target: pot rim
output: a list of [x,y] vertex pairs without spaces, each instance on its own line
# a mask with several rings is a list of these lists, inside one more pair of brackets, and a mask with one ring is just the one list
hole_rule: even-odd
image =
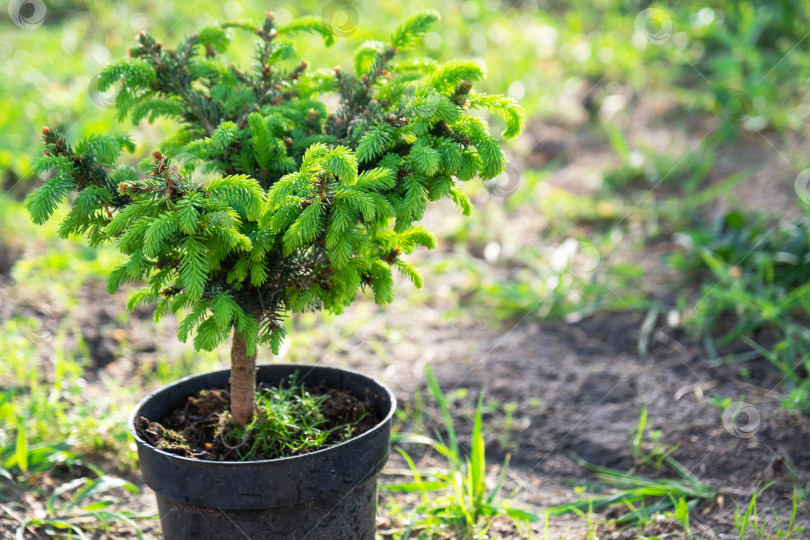
[[265,463],[291,462],[295,460],[310,460],[315,457],[362,439],[369,436],[389,423],[396,411],[397,401],[393,392],[387,385],[375,378],[356,370],[315,364],[277,363],[262,363],[255,365],[257,369],[263,367],[296,368],[301,370],[318,368],[335,370],[368,379],[378,385],[388,396],[391,404],[390,409],[384,418],[379,421],[374,427],[363,433],[347,440],[312,452],[287,457],[262,460],[238,461],[221,461],[189,458],[161,450],[147,442],[139,436],[135,428],[136,416],[147,402],[166,389],[171,387],[180,385],[191,379],[224,372],[230,372],[230,368],[212,370],[190,375],[176,380],[149,393],[136,404],[129,416],[127,423],[130,432],[137,443],[148,447],[151,451],[172,459],[198,464],[203,464],[207,463],[227,466],[254,465]]

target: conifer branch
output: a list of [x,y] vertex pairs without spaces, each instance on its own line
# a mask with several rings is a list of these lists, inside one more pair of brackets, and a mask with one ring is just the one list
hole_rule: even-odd
[[[486,74],[483,66],[469,59],[443,63],[392,61],[414,46],[439,15],[424,11],[398,25],[387,42],[371,40],[359,46],[350,70],[310,71],[307,62],[297,56],[291,38],[301,32],[319,33],[327,45],[334,41],[333,31],[319,20],[304,19],[279,27],[269,12],[260,26],[234,21],[207,27],[169,49],[142,32],[128,60],[111,65],[98,77],[100,90],[122,82],[115,105],[119,116],[137,122],[164,117],[179,119],[183,126],[142,164],[143,175],[127,165],[115,166],[121,152],[135,150],[129,138],[108,133],[86,137],[71,147],[56,130],[44,130],[45,152],[35,171],[51,175],[26,203],[34,222],[44,223],[66,199],[73,201],[59,234],[85,234],[92,245],[113,240],[128,260],[107,277],[111,293],[130,282],[144,285],[131,295],[128,307],[154,304],[156,321],[169,312],[184,313],[177,337],[192,338],[196,348],[212,349],[235,333],[243,340],[248,357],[262,343],[277,351],[284,336],[282,316],[292,310],[342,310],[366,287],[380,304],[394,299],[393,268],[420,287],[423,279],[406,258],[416,247],[435,248],[435,237],[417,225],[430,203],[448,197],[466,216],[472,207],[459,182],[499,175],[505,164],[504,153],[483,119],[469,113],[475,109],[497,115],[507,124],[503,137],[515,137],[524,127],[522,109],[508,98],[474,93],[472,85]],[[254,66],[246,71],[225,62],[231,30],[249,31],[257,37]],[[338,94],[338,111],[329,111],[319,98],[324,93]]]

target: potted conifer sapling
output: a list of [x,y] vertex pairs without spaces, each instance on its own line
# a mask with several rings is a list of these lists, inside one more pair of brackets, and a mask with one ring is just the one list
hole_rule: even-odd
[[[472,207],[458,184],[476,177],[489,180],[504,172],[504,153],[475,108],[503,117],[505,138],[515,137],[523,128],[523,110],[507,97],[474,93],[471,85],[484,77],[484,67],[470,59],[442,63],[401,58],[439,17],[424,11],[398,25],[387,42],[367,41],[355,51],[352,70],[312,69],[297,57],[292,39],[298,32],[319,33],[327,46],[335,40],[329,26],[305,18],[282,26],[269,14],[260,25],[236,21],[202,29],[171,50],[142,32],[127,60],[108,66],[97,79],[100,92],[115,86],[117,117],[137,123],[164,117],[177,122],[177,131],[136,168],[117,162],[122,151],[136,151],[129,136],[105,133],[88,136],[72,146],[57,129],[44,129],[45,150],[35,172],[52,174],[26,201],[31,217],[38,225],[50,219],[64,199],[71,201],[60,227],[61,236],[84,235],[92,247],[112,241],[128,260],[109,274],[107,288],[111,294],[129,282],[146,284],[130,294],[127,308],[153,304],[156,322],[170,312],[178,315],[180,340],[192,337],[195,349],[212,350],[231,339],[231,369],[189,377],[151,394],[138,405],[129,420],[146,483],[156,491],[165,538],[287,538],[373,538],[377,474],[387,458],[394,397],[384,385],[360,373],[323,367],[269,364],[256,367],[257,349],[265,345],[277,355],[284,336],[283,315],[308,310],[339,312],[366,288],[380,305],[393,300],[393,268],[421,287],[419,273],[403,257],[419,246],[434,248],[435,237],[418,225],[428,202],[450,197],[466,216]],[[242,70],[224,59],[233,31],[253,31],[257,44],[252,68]],[[283,414],[293,427],[284,432],[275,421]],[[332,95],[338,104],[330,109],[322,97]]]

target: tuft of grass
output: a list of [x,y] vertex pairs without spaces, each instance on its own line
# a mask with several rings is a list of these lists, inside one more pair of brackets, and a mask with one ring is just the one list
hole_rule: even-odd
[[226,445],[240,461],[278,457],[285,457],[312,452],[350,439],[356,432],[358,426],[368,413],[364,413],[353,422],[337,424],[328,412],[333,395],[312,393],[294,377],[286,384],[282,383],[277,386],[259,388],[256,393],[256,414],[249,424],[241,426],[226,414],[222,415],[220,436]]
[[129,436],[125,421],[128,406],[134,402],[134,394],[123,394],[128,398],[101,404],[86,397],[86,367],[81,357],[66,347],[67,331],[61,327],[53,329],[53,335],[47,333],[47,339],[52,340],[53,352],[47,361],[35,361],[41,356],[34,338],[45,340],[43,327],[36,326],[28,319],[17,318],[0,323],[0,348],[3,352],[3,360],[0,364],[0,426],[0,449],[14,442],[18,452],[17,462],[25,469],[24,450],[44,444],[49,445],[55,441],[80,442],[75,450],[79,454],[89,453],[114,452],[121,460],[121,465],[134,464],[134,453],[129,448]]
[[794,488],[792,499],[791,514],[786,523],[775,513],[771,516],[760,517],[757,502],[758,496],[773,484],[769,484],[762,488],[755,490],[748,504],[744,510],[737,506],[734,513],[734,524],[740,539],[770,540],[800,538],[804,538],[796,535],[804,532],[804,528],[796,525],[796,519],[803,496],[799,489]]
[[[647,425],[647,408],[645,404],[642,409],[636,431],[633,435],[631,448],[633,459],[638,463],[644,463],[652,465],[657,469],[661,469],[664,461],[678,448],[678,445],[665,446],[660,443],[662,432],[657,430],[652,430],[646,433],[650,443],[649,446],[645,440],[645,433]],[[646,447],[651,446],[649,450]]]
[[[140,534],[140,530],[133,520],[154,518],[121,510],[120,488],[133,493],[139,491],[133,484],[107,474],[87,459],[109,451],[114,452],[119,468],[135,462],[128,449],[129,441],[123,414],[118,414],[117,405],[92,403],[83,396],[85,368],[80,358],[65,348],[65,331],[61,328],[53,329],[53,353],[47,362],[38,362],[39,352],[31,338],[44,336],[31,320],[17,318],[0,324],[0,348],[3,352],[3,360],[0,364],[0,498],[0,516],[18,523],[14,538],[23,539],[29,531],[53,536],[86,539],[93,530],[109,530],[114,523],[124,523]],[[75,478],[51,490],[46,485],[64,479],[66,473]],[[18,496],[26,492],[28,497]]]
[[656,516],[668,513],[683,517],[687,509],[691,512],[700,502],[714,499],[718,492],[717,488],[700,481],[684,467],[670,456],[665,456],[662,461],[678,475],[680,479],[650,479],[640,475],[590,464],[578,457],[574,459],[581,465],[594,472],[602,486],[594,486],[594,489],[604,493],[577,501],[547,508],[546,512],[552,515],[571,513],[581,514],[614,506],[629,510],[612,522],[619,526],[642,526],[652,521]]
[[89,540],[88,532],[99,530],[108,532],[115,523],[127,524],[134,532],[139,540],[143,539],[143,534],[136,521],[142,519],[155,519],[153,515],[140,514],[120,509],[121,499],[117,494],[120,490],[138,494],[139,490],[134,484],[119,478],[102,474],[95,478],[83,476],[62,484],[51,492],[45,501],[45,511],[31,512],[19,505],[0,505],[4,514],[18,523],[15,535],[15,540],[21,540],[26,537],[26,532],[41,531],[53,538],[76,538],[80,540]]
[[[802,205],[806,215],[792,223],[772,225],[763,217],[740,211],[730,211],[714,222],[709,228],[693,230],[679,236],[685,250],[670,257],[669,264],[700,285],[700,297],[688,310],[685,322],[694,335],[701,339],[715,363],[728,362],[742,364],[764,358],[774,367],[785,384],[786,396],[782,406],[802,411],[810,410],[810,331],[806,328],[810,317],[810,283],[806,280],[810,271],[810,205]],[[734,353],[722,353],[733,347]]]
[[483,429],[483,398],[479,396],[474,414],[473,429],[469,453],[462,453],[462,446],[457,436],[447,397],[442,392],[430,369],[426,367],[429,391],[441,410],[446,439],[436,431],[435,438],[412,434],[403,435],[396,438],[397,443],[412,443],[426,445],[439,453],[446,461],[446,467],[428,472],[420,470],[409,453],[399,446],[397,450],[409,466],[414,481],[381,485],[383,489],[393,492],[418,494],[420,502],[412,510],[408,525],[400,539],[407,540],[417,530],[421,539],[425,533],[431,537],[444,537],[485,538],[494,518],[500,516],[510,519],[517,525],[526,525],[540,520],[540,516],[518,507],[509,500],[513,494],[502,497],[501,493],[509,465],[508,455],[494,484],[488,488],[486,479],[487,473],[486,453]]

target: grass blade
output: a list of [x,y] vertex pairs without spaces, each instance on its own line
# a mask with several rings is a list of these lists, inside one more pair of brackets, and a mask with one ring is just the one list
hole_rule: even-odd
[[16,462],[17,466],[24,472],[28,470],[28,446],[24,420],[19,420],[17,426],[17,432],[15,452]]
[[441,410],[447,432],[449,446],[451,453],[450,457],[456,467],[460,465],[458,442],[455,431],[453,422],[446,399],[442,393],[437,381],[429,366],[425,366],[426,374],[430,391],[432,395],[439,405]]
[[490,492],[488,497],[486,501],[487,504],[492,504],[495,499],[501,491],[505,482],[506,477],[511,459],[511,454],[507,454],[495,485]]
[[486,473],[485,446],[482,425],[483,396],[479,396],[476,408],[472,437],[471,460],[471,489],[475,504],[480,504],[486,492],[485,477]]

